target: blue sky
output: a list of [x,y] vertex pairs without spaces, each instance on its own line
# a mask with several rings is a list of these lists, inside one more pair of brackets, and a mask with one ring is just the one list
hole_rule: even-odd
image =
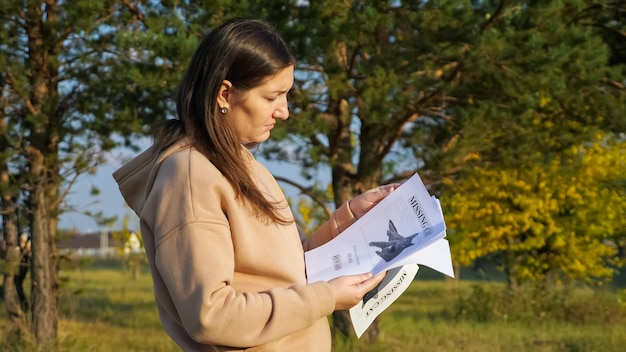
[[[82,175],[72,189],[67,198],[66,203],[81,211],[88,211],[95,213],[102,211],[105,216],[112,216],[117,215],[120,221],[125,214],[133,214],[131,210],[127,207],[118,189],[112,176],[112,172],[121,165],[105,165],[99,167],[97,173],[93,175]],[[59,223],[59,228],[66,229],[76,228],[82,233],[97,231],[102,230],[92,218],[78,212],[68,212],[61,215]],[[101,192],[97,197],[90,194],[92,186],[97,187]]]

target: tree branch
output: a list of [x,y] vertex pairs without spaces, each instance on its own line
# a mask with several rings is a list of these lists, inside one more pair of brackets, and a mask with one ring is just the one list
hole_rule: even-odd
[[506,1],[507,0],[501,0],[496,10],[489,18],[481,27],[480,32],[481,34],[491,26],[495,20],[499,18],[502,14]]
[[286,178],[279,176],[274,176],[277,181],[281,182],[286,183],[298,189],[300,193],[305,195],[312,199],[314,203],[318,204],[324,211],[329,218],[332,212],[328,207],[324,201],[324,200],[320,198],[311,191],[310,188],[304,186],[296,182]]

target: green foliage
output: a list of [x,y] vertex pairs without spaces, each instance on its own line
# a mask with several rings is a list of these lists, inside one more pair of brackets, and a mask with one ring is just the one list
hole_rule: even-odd
[[477,37],[473,48],[464,61],[464,71],[453,93],[463,103],[453,107],[457,120],[461,126],[457,160],[473,152],[480,153],[484,161],[501,164],[507,163],[521,167],[565,151],[571,146],[585,142],[599,129],[621,130],[616,126],[624,126],[624,91],[612,88],[608,83],[610,79],[620,79],[621,68],[608,66],[610,51],[592,27],[572,25],[572,21],[586,4],[578,0],[566,6],[559,2],[537,2],[517,10],[502,13]]
[[456,319],[464,321],[499,323],[514,321],[534,324],[549,321],[579,325],[592,324],[626,324],[626,312],[616,298],[619,294],[605,290],[593,290],[569,287],[548,287],[541,285],[526,285],[513,291],[505,287],[488,286],[475,284],[471,286],[471,290],[463,295],[459,296],[455,304]]
[[[23,171],[37,169],[26,164],[33,159],[26,153],[41,153],[50,179],[41,183],[60,187],[58,191],[47,190],[51,198],[42,207],[50,210],[52,218],[65,209],[57,209],[74,182],[83,173],[92,172],[103,161],[104,153],[120,145],[136,146],[137,134],[144,134],[151,123],[173,115],[172,95],[186,63],[197,43],[197,37],[190,34],[177,8],[155,3],[150,6],[138,8],[129,3],[114,1],[56,1],[39,4],[10,0],[3,0],[0,6],[2,29],[0,37],[0,83],[4,93],[0,101],[0,117],[3,123],[3,141],[0,145],[2,156],[0,162],[14,172],[9,184],[1,186],[4,194],[16,194],[41,180],[41,175],[30,175]],[[21,208],[29,208],[23,199],[19,198]]]
[[[297,80],[291,99],[291,107],[296,116],[288,121],[286,128],[289,132],[284,141],[266,147],[265,152],[271,157],[281,158],[286,145],[295,143],[291,157],[303,161],[305,168],[322,162],[333,170],[335,203],[339,204],[352,194],[381,182],[385,178],[393,178],[416,169],[421,163],[417,161],[398,165],[397,159],[412,160],[420,159],[428,152],[424,147],[429,139],[428,133],[419,133],[419,114],[432,123],[443,122],[442,107],[444,103],[439,93],[444,91],[457,66],[459,53],[466,49],[450,40],[456,34],[465,38],[467,31],[459,22],[471,17],[472,8],[447,1],[445,6],[453,15],[442,13],[434,2],[360,1],[338,3],[323,1],[298,6],[287,6],[282,10],[268,15],[270,21],[274,22],[293,48],[298,60]],[[399,140],[411,140],[403,144],[408,148],[394,147]]]
[[579,23],[592,26],[597,29],[598,33],[602,36],[604,41],[608,44],[611,49],[611,54],[610,65],[624,65],[626,62],[626,43],[624,40],[626,25],[623,15],[626,10],[626,3],[622,0],[611,0],[600,3],[593,2],[585,11],[584,15],[578,18]]

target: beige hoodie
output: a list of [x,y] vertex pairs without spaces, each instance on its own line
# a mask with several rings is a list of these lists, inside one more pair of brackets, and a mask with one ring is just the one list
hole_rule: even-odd
[[[113,174],[126,201],[139,217],[142,235],[153,279],[156,302],[163,326],[172,339],[186,351],[330,351],[330,335],[327,316],[332,313],[335,303],[330,287],[325,281],[306,285],[303,249],[311,249],[332,239],[356,219],[345,204],[308,240],[302,245],[295,225],[266,224],[258,219],[249,208],[237,200],[229,183],[209,160],[182,141],[158,155],[150,148],[122,167]],[[260,189],[272,200],[287,204],[284,195],[272,175],[246,150],[246,160]],[[285,206],[285,215],[291,217],[291,211]]]

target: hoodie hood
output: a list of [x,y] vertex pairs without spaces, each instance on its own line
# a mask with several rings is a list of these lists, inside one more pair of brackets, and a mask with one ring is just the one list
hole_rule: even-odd
[[156,168],[158,155],[153,146],[146,150],[114,172],[113,176],[125,201],[138,216],[139,216],[143,208],[145,201],[154,181],[155,173],[151,171]]
[[157,152],[156,148],[152,146],[121,167],[112,174],[116,182],[125,201],[136,214],[140,216],[147,198],[153,186],[157,173],[162,162],[167,156],[175,152],[189,147],[189,144],[181,141],[171,146],[161,153]]

